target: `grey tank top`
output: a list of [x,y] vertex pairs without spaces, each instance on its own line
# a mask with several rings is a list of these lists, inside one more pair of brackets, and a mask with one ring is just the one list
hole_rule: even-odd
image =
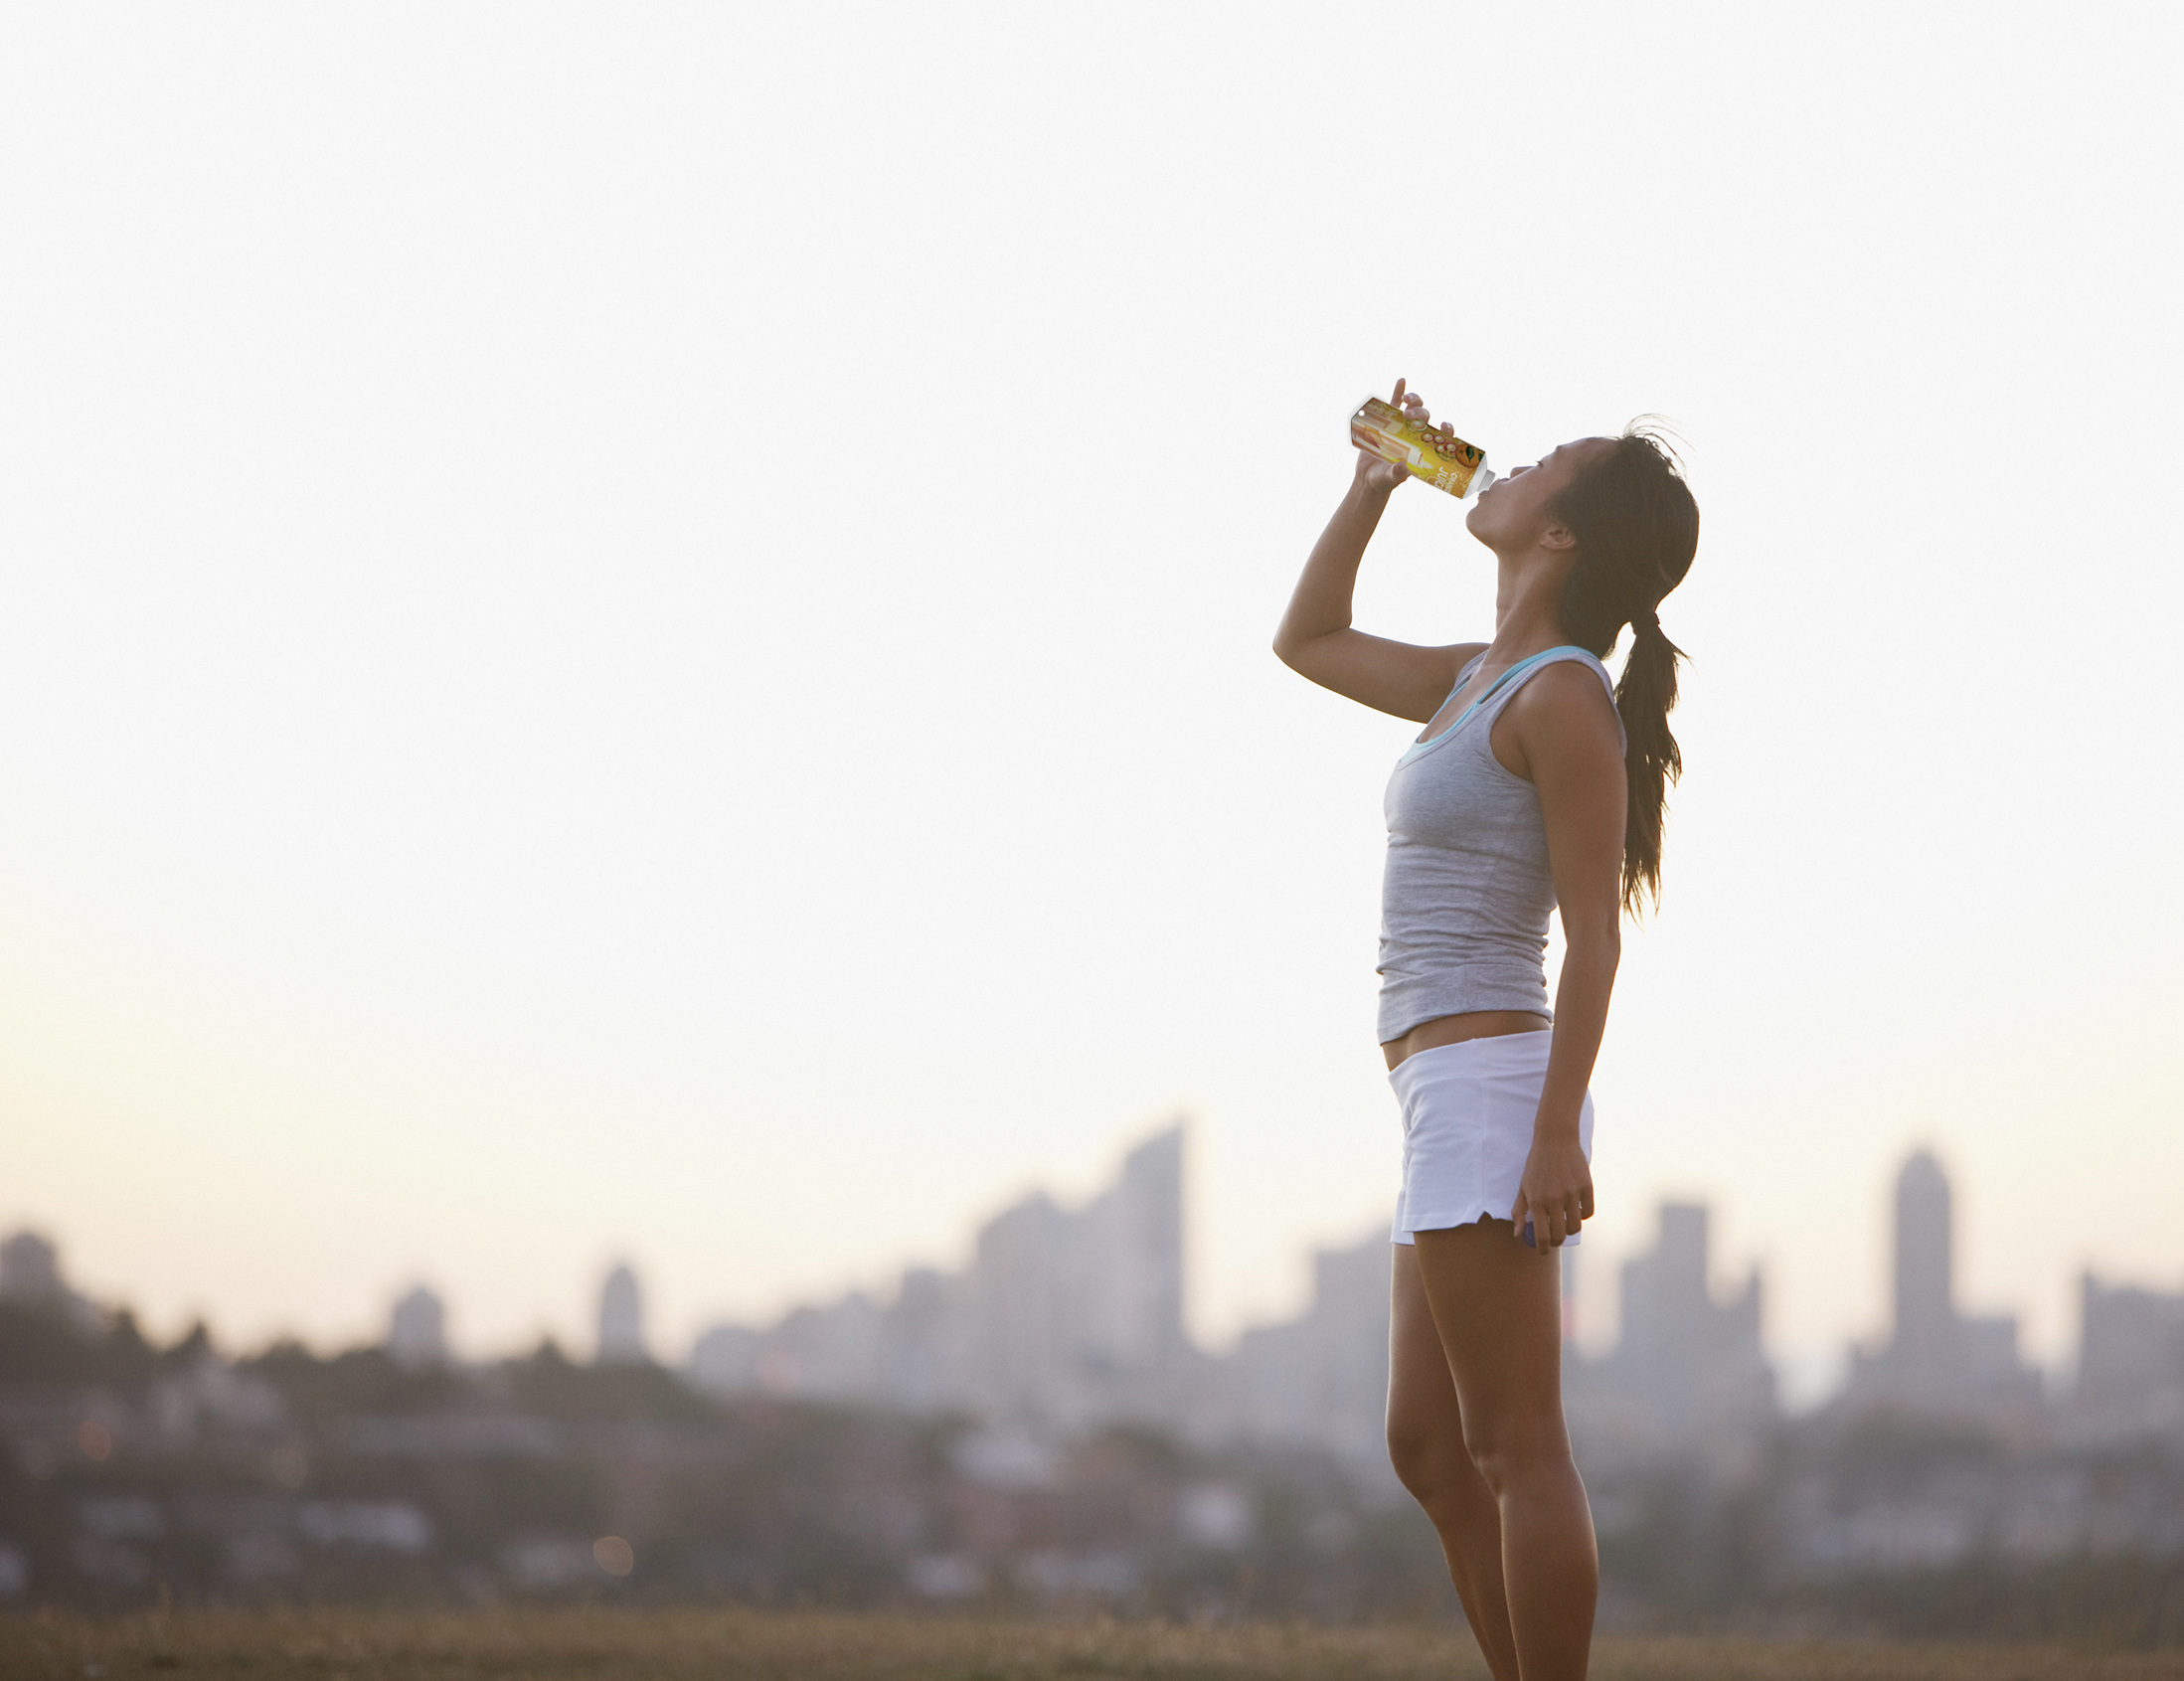
[[[1580,647],[1551,648],[1517,663],[1439,735],[1411,745],[1396,764],[1384,796],[1389,843],[1385,869],[1379,970],[1382,977],[1377,1038],[1384,1043],[1440,1016],[1487,1010],[1524,1011],[1551,1015],[1543,965],[1550,919],[1556,905],[1542,811],[1534,784],[1502,767],[1488,745],[1494,720],[1526,681],[1553,663],[1580,661],[1596,671],[1612,700],[1613,683],[1598,659]],[[1475,658],[1457,677],[1459,691],[1479,662]]]

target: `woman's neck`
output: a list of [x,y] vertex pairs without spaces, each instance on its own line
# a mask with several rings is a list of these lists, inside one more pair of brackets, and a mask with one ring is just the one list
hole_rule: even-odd
[[1561,611],[1562,588],[1571,567],[1534,554],[1518,561],[1503,557],[1498,568],[1495,631],[1489,650],[1489,663],[1512,661],[1568,641]]

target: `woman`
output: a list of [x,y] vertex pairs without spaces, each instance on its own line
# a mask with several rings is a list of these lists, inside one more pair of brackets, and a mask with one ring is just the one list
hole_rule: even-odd
[[[1361,449],[1350,489],[1310,555],[1273,645],[1281,660],[1321,686],[1427,727],[1398,762],[1388,788],[1379,1034],[1405,1123],[1404,1179],[1396,1218],[1389,1440],[1394,1467],[1433,1521],[1469,1621],[1497,1681],[1550,1681],[1585,1675],[1596,1595],[1597,1559],[1586,1493],[1572,1458],[1561,1411],[1558,1251],[1593,1214],[1591,1082],[1618,959],[1620,915],[1658,891],[1664,787],[1681,767],[1666,716],[1675,703],[1679,652],[1660,630],[1655,609],[1692,565],[1698,510],[1668,450],[1639,427],[1568,443],[1490,485],[1467,514],[1466,527],[1498,561],[1494,640],[1429,648],[1383,640],[1350,627],[1355,574],[1389,497],[1411,474]],[[1567,947],[1552,1016],[1543,973],[1548,917],[1559,905]],[[1601,663],[1627,623],[1633,640],[1618,684]],[[1430,416],[1399,380],[1393,401],[1424,427]]]

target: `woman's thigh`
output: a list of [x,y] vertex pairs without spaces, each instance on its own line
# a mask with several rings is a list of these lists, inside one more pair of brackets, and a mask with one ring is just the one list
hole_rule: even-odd
[[1392,1462],[1405,1483],[1419,1493],[1451,1477],[1474,1475],[1464,1446],[1459,1400],[1426,1290],[1416,1246],[1391,1244],[1393,1261],[1388,1437]]
[[1561,1411],[1560,1269],[1557,1251],[1538,1251],[1523,1243],[1507,1221],[1482,1221],[1467,1226],[1416,1234],[1417,1278],[1447,1371],[1472,1457],[1485,1470],[1489,1459],[1569,1451]]

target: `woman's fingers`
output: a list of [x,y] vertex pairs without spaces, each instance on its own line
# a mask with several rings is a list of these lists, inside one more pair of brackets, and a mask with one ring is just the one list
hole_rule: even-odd
[[1581,1231],[1584,1220],[1591,1215],[1588,1190],[1571,1192],[1543,1199],[1534,1199],[1521,1192],[1512,1211],[1512,1224],[1520,1238],[1527,1219],[1532,1222],[1536,1246],[1542,1249],[1558,1248]]
[[1589,1183],[1565,1192],[1535,1197],[1521,1189],[1512,1208],[1510,1217],[1515,1234],[1521,1239],[1528,1219],[1532,1223],[1535,1247],[1543,1251],[1559,1247],[1581,1232],[1584,1222],[1594,1215],[1594,1189]]
[[1409,476],[1407,469],[1390,462],[1372,451],[1360,449],[1359,453],[1364,459],[1360,464],[1360,475],[1364,483],[1375,489],[1393,489]]

